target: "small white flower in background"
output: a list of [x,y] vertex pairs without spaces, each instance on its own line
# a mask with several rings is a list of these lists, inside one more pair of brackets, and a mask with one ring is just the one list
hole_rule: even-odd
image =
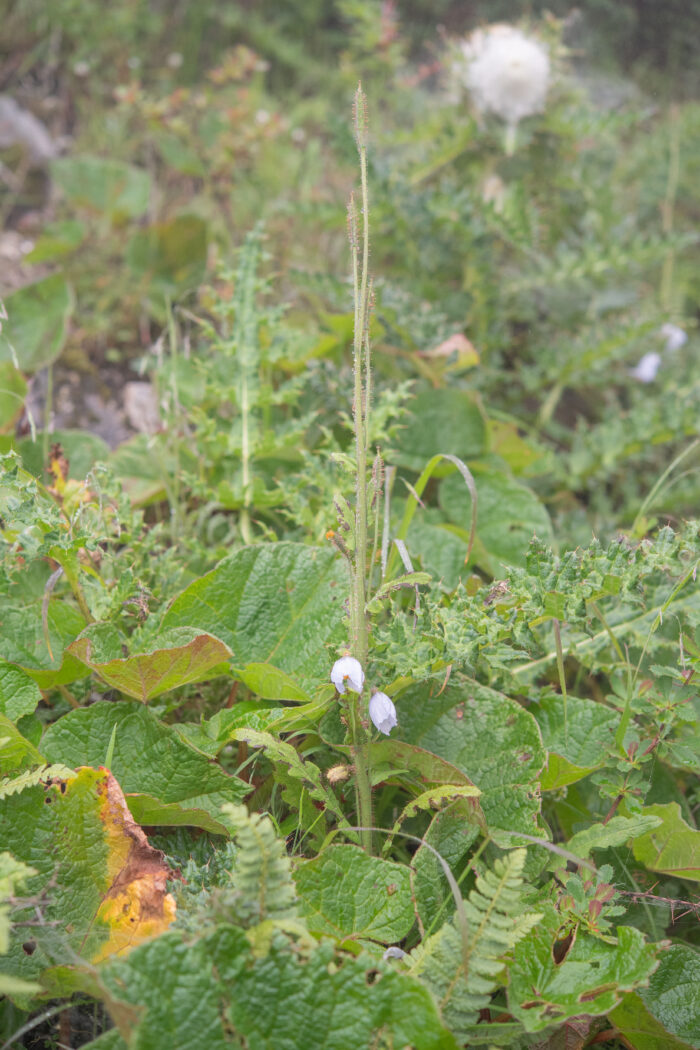
[[462,74],[464,83],[471,93],[479,110],[495,113],[513,129],[520,120],[543,109],[550,80],[550,60],[544,47],[515,27],[499,24],[473,32],[461,46],[467,64]]
[[369,702],[369,715],[371,720],[377,729],[385,735],[389,735],[392,729],[397,726],[397,715],[395,707],[391,699],[384,692],[375,692],[372,696]]
[[630,370],[630,376],[644,383],[650,383],[655,379],[661,363],[661,355],[656,352],[649,352],[642,357],[634,369]]
[[667,322],[661,326],[659,331],[661,336],[665,339],[665,350],[673,352],[681,348],[687,341],[688,337],[686,332],[681,328],[673,323]]
[[334,663],[330,677],[339,694],[345,694],[346,686],[358,694],[362,692],[364,681],[364,673],[361,665],[358,660],[346,654]]

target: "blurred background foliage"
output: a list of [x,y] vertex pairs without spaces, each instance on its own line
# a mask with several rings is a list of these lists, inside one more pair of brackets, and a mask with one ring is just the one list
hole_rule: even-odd
[[[287,309],[260,325],[261,461],[265,488],[288,478],[287,524],[267,510],[266,527],[325,529],[323,505],[340,480],[331,459],[347,447],[349,288],[343,203],[354,181],[354,148],[345,117],[351,93],[360,77],[372,103],[370,191],[372,204],[377,396],[386,398],[380,442],[409,473],[442,447],[439,432],[432,445],[401,407],[409,388],[438,405],[449,389],[463,389],[484,430],[480,441],[460,451],[482,465],[526,482],[548,509],[560,544],[627,529],[640,535],[657,520],[674,521],[691,511],[700,493],[691,441],[697,430],[700,373],[694,352],[700,292],[696,268],[700,134],[698,68],[694,58],[700,7],[679,2],[489,3],[288,0],[284,3],[160,2],[67,0],[59,4],[7,1],[0,44],[0,90],[40,124],[45,138],[3,147],[0,204],[5,223],[0,275],[20,370],[5,347],[4,447],[15,446],[37,425],[95,434],[94,458],[107,457],[140,500],[182,502],[185,518],[208,485],[220,488],[214,514],[225,536],[237,498],[222,489],[233,392],[225,384],[227,338],[211,312],[233,292],[235,272],[222,275],[249,230],[262,221],[265,231],[261,281]],[[548,46],[555,73],[544,113],[520,122],[516,150],[506,151],[500,122],[477,114],[458,76],[459,41],[480,25],[501,19],[520,23]],[[671,322],[689,337],[674,351],[661,329]],[[659,357],[653,381],[642,381],[636,370],[651,354]],[[324,467],[303,453],[305,441],[327,453]],[[314,510],[292,493],[316,492]],[[201,405],[219,424],[204,428]]]

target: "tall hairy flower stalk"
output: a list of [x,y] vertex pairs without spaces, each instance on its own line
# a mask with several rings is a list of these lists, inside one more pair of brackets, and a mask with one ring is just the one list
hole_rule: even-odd
[[[367,177],[367,100],[359,84],[353,106],[354,134],[360,161],[360,215],[353,193],[348,204],[348,226],[353,280],[354,312],[353,366],[354,372],[353,411],[356,461],[354,524],[354,549],[351,561],[352,577],[350,600],[350,646],[352,655],[364,669],[368,657],[367,590],[368,504],[367,500],[368,480],[367,473],[371,387],[371,369],[369,328],[372,294],[371,281],[368,274],[369,256],[369,201]],[[348,707],[351,744],[355,772],[356,806],[362,843],[369,852],[372,847],[372,805],[367,732],[363,724],[364,709],[361,691],[349,693]]]

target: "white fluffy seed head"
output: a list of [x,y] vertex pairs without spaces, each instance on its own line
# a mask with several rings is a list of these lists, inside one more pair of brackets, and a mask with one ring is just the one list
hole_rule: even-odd
[[462,67],[462,79],[472,96],[477,107],[484,112],[493,112],[508,124],[514,127],[521,119],[543,110],[550,81],[550,60],[547,52],[541,44],[518,29],[508,25],[495,25],[483,30],[476,30],[461,45],[465,61]]

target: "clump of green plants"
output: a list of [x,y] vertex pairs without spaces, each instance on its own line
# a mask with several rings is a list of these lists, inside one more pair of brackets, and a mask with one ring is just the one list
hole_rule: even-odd
[[[51,452],[48,484],[31,474],[16,451],[5,455],[0,483],[3,619],[0,655],[0,942],[0,1032],[11,1046],[57,1001],[65,1034],[71,995],[103,1008],[109,1024],[86,1045],[116,1049],[147,1047],[399,1048],[616,1046],[688,1048],[698,1045],[697,804],[698,523],[655,528],[647,501],[626,533],[577,545],[561,534],[551,477],[528,470],[536,460],[552,465],[556,409],[575,373],[562,361],[552,388],[518,427],[514,412],[529,380],[524,366],[498,406],[495,369],[473,378],[478,355],[465,335],[421,361],[423,380],[406,406],[407,350],[413,333],[370,272],[371,178],[367,98],[358,87],[352,120],[361,180],[347,213],[353,309],[335,344],[342,381],[333,384],[281,310],[268,307],[261,230],[254,229],[199,311],[168,306],[170,354],[156,377],[169,402],[167,429],[137,442],[138,456],[156,458],[163,484],[135,509],[111,468],[95,467],[78,481],[58,446]],[[528,311],[524,264],[509,293],[495,286],[502,262],[485,226],[523,247],[541,238],[537,270],[544,326],[582,315],[578,296],[558,296],[553,276],[564,230],[587,225],[585,210],[570,182],[572,216],[519,228],[527,209],[527,141],[512,151],[511,218],[457,194],[443,219],[445,184],[434,190],[435,165],[416,179],[416,202],[401,187],[389,198],[377,171],[380,260],[389,208],[425,217],[415,243],[440,243],[434,224],[453,230],[461,207],[469,211],[469,237],[487,260],[482,277],[449,243],[440,248],[462,273],[463,289],[446,266],[456,303],[466,288],[493,362],[499,361],[497,325],[515,329]],[[541,146],[563,180],[566,135],[544,123]],[[187,319],[203,334],[199,355],[184,353],[181,332]],[[562,283],[597,280],[593,258],[589,269],[562,269]],[[483,280],[504,307],[505,321],[475,293]],[[352,367],[343,362],[344,332],[350,334]],[[413,274],[421,295],[434,275]]]

